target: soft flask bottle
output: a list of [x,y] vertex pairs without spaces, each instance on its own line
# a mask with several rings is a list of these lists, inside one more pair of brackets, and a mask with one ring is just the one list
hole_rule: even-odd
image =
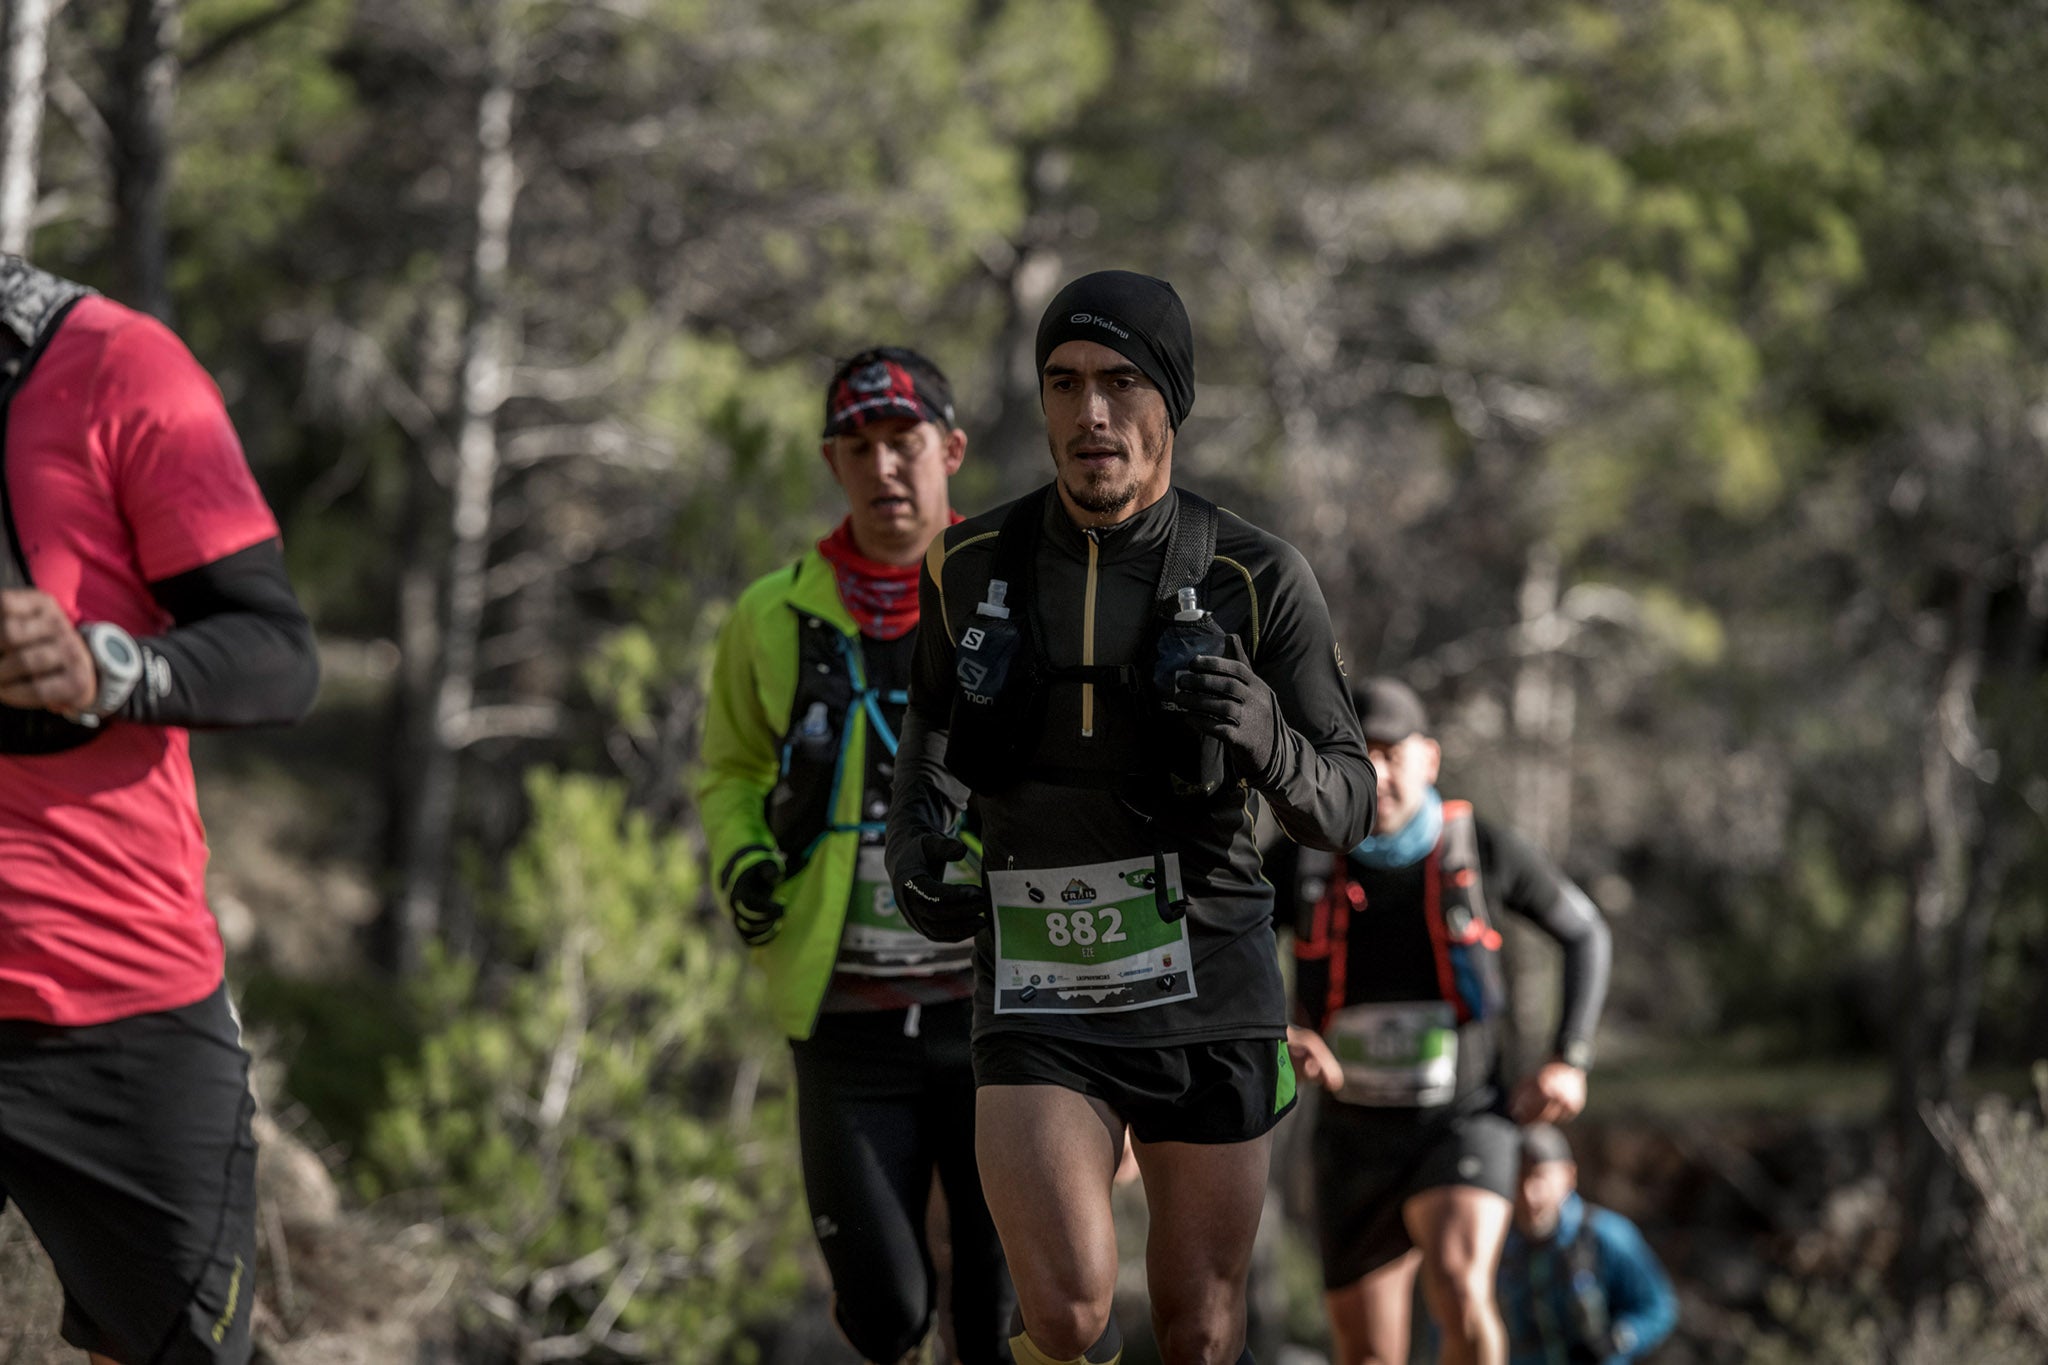
[[[1175,676],[1201,655],[1225,655],[1228,638],[1211,613],[1198,607],[1196,587],[1189,586],[1178,589],[1178,611],[1160,630],[1152,678],[1154,694],[1160,708],[1184,719],[1185,712],[1175,699]],[[1184,725],[1168,745],[1170,783],[1174,796],[1208,796],[1217,790],[1226,779],[1223,742]]]

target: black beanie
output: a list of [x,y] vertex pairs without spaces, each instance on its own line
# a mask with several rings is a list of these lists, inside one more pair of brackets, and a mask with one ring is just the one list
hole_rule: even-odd
[[1176,430],[1192,408],[1194,397],[1193,338],[1188,314],[1170,282],[1128,271],[1111,270],[1092,273],[1067,284],[1048,305],[1036,336],[1036,366],[1041,377],[1050,354],[1065,341],[1083,340],[1105,345],[1127,358],[1158,387],[1164,397],[1171,423]]

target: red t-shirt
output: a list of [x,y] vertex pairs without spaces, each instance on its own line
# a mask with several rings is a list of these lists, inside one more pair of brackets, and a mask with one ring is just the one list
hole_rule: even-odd
[[[76,304],[14,400],[4,436],[8,500],[33,581],[76,621],[108,620],[139,636],[160,633],[172,624],[147,587],[277,536],[277,524],[253,479],[217,388],[181,342],[159,322],[100,297]],[[77,750],[47,756],[0,757],[0,1017],[74,1026],[181,1007],[207,996],[221,981],[224,949],[203,892],[207,857],[184,729],[117,723]]]

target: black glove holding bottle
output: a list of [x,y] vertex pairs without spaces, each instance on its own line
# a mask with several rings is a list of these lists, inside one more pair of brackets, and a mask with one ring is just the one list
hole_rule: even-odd
[[969,847],[958,838],[928,833],[918,836],[913,857],[903,860],[896,870],[900,876],[895,886],[897,907],[904,920],[924,936],[936,942],[956,942],[973,937],[991,918],[991,901],[982,884],[947,883],[943,878],[946,865],[968,857]]
[[1185,706],[1180,680],[1196,658],[1223,655],[1233,641],[1209,612],[1199,607],[1196,587],[1178,588],[1179,611],[1160,631],[1151,681],[1160,708],[1179,717],[1194,734],[1175,726],[1179,734],[1161,734],[1160,752],[1167,765],[1171,789],[1176,796],[1209,797],[1226,782],[1224,747],[1199,716]]
[[781,880],[780,870],[772,860],[765,858],[748,866],[735,878],[728,895],[733,921],[743,941],[752,947],[761,947],[777,937],[786,908],[773,895]]
[[1175,699],[1191,726],[1223,742],[1234,772],[1255,786],[1274,766],[1287,728],[1274,690],[1254,673],[1236,636],[1230,636],[1226,655],[1205,654],[1192,658],[1176,678]]

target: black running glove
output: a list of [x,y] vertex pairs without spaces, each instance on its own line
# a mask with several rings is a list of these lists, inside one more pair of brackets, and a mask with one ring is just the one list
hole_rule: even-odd
[[1175,698],[1192,727],[1224,743],[1236,775],[1254,781],[1271,770],[1277,756],[1286,728],[1275,692],[1252,671],[1235,636],[1229,639],[1229,656],[1203,655],[1191,660],[1187,669],[1177,674]]
[[750,865],[735,878],[729,893],[733,921],[741,937],[749,946],[760,947],[772,941],[779,931],[785,908],[773,895],[781,879],[779,869],[772,860],[765,858]]
[[906,922],[927,938],[937,942],[955,942],[973,937],[989,920],[992,907],[987,893],[980,884],[957,884],[944,882],[945,865],[967,857],[969,848],[957,838],[929,833],[917,837],[915,854],[899,866],[896,893],[897,907]]

